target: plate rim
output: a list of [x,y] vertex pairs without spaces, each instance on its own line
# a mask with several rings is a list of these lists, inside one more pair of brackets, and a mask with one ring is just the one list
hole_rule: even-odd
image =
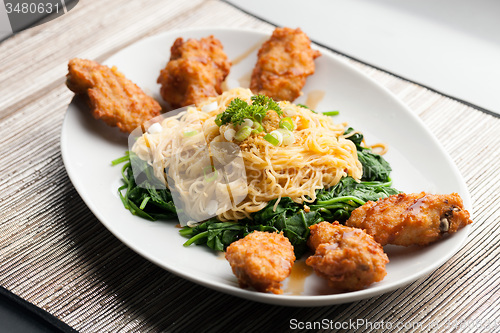
[[[77,176],[68,165],[69,153],[65,141],[65,129],[68,116],[68,111],[74,103],[75,97],[73,97],[65,114],[61,130],[60,142],[61,154],[65,169],[75,189],[86,205],[100,222],[122,243],[147,260],[164,269],[180,277],[195,283],[223,293],[254,301],[277,305],[298,307],[303,306],[309,307],[330,305],[351,302],[382,295],[407,285],[430,274],[444,264],[464,246],[471,226],[469,225],[458,232],[464,234],[461,242],[433,264],[426,267],[420,272],[399,280],[381,290],[376,287],[347,293],[323,295],[279,295],[257,292],[253,290],[244,289],[215,281],[209,282],[189,275],[147,255],[142,249],[129,242],[111,225],[107,223],[98,208],[85,194]],[[439,152],[447,161],[453,172],[461,181],[466,192],[460,194],[465,202],[470,205],[470,194],[464,179],[458,168],[435,135],[429,130],[421,118],[417,115],[393,93],[387,88],[383,86],[351,64],[344,58],[325,47],[312,43],[315,48],[324,51],[323,55],[332,58],[360,78],[369,82],[372,87],[382,92],[394,102],[409,116],[413,122],[431,138]],[[114,57],[123,52],[142,43],[171,36],[175,38],[175,34],[203,33],[216,35],[217,32],[234,33],[244,32],[264,37],[272,34],[264,31],[247,28],[206,27],[192,27],[192,28],[169,30],[139,40],[117,51],[101,63],[106,64],[112,61]]]

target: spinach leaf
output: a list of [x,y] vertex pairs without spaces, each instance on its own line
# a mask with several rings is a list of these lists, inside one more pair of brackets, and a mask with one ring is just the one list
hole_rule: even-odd
[[227,246],[247,234],[248,230],[244,223],[236,222],[220,222],[217,218],[213,218],[195,227],[185,227],[179,231],[181,235],[189,238],[189,240],[184,243],[184,246],[188,246],[194,243],[198,245],[205,244],[210,248],[217,251],[224,251]]
[[[390,165],[381,155],[373,153],[370,148],[362,147],[361,144],[364,137],[362,133],[356,133],[346,138],[352,141],[356,146],[357,150],[358,158],[363,167],[363,175],[361,180],[366,181],[378,181],[385,182],[389,180],[390,173],[392,169]],[[353,127],[349,127],[344,133],[344,136],[354,131]]]
[[186,246],[193,244],[205,244],[209,247],[215,250],[222,251],[233,242],[256,230],[271,232],[283,232],[284,236],[288,238],[294,247],[296,257],[299,258],[307,249],[307,240],[309,236],[309,226],[317,223],[323,221],[321,214],[315,211],[305,212],[300,205],[295,203],[290,198],[286,197],[281,199],[275,211],[273,210],[276,200],[270,201],[265,208],[253,215],[253,220],[248,219],[236,222],[221,222],[214,218],[203,223],[193,228],[186,227],[180,231],[181,235],[189,237],[188,241],[183,244]]
[[269,202],[266,207],[259,211],[253,214],[253,220],[255,224],[269,225],[273,225],[277,217],[282,215],[284,216],[291,215],[296,212],[300,209],[300,205],[295,203],[291,198],[287,197],[283,197],[280,201],[275,210],[274,211],[274,206],[277,200],[275,199]]
[[310,232],[309,227],[324,220],[319,212],[315,211],[306,212],[300,209],[297,213],[285,219],[281,218],[277,220],[276,228],[283,231],[285,236],[288,238],[294,247],[294,251],[297,258],[299,258],[307,251],[307,242]]
[[[157,189],[161,183],[154,175],[152,167],[133,153],[126,152],[126,155],[112,162],[113,166],[119,163],[127,162],[122,169],[122,178],[124,185],[119,188],[119,194],[123,204],[126,209],[130,210],[132,214],[137,215],[152,221],[160,219],[170,219],[176,216],[176,211],[170,191],[167,189]],[[132,162],[142,166],[136,169],[144,170],[136,177],[134,177]],[[138,181],[141,186],[138,186]]]
[[[363,176],[360,183],[350,177],[345,177],[337,184],[330,188],[317,191],[317,198],[306,211],[304,205],[298,204],[288,197],[282,197],[275,209],[276,200],[270,201],[265,208],[253,214],[251,219],[246,219],[235,222],[222,222],[215,218],[210,219],[193,228],[187,227],[180,230],[180,234],[189,238],[184,245],[203,244],[216,251],[223,251],[233,242],[244,237],[249,233],[254,231],[281,232],[288,238],[294,247],[297,259],[307,250],[307,240],[310,234],[309,227],[323,220],[345,222],[350,216],[352,211],[368,201],[373,201],[401,192],[391,187],[392,183],[390,176],[391,168],[388,162],[381,156],[362,146],[363,136],[360,132],[347,137],[357,146],[358,158],[363,166]],[[169,219],[176,216],[176,211],[170,191],[166,189],[158,189],[159,181],[154,175],[152,168],[133,154],[127,152],[126,156],[111,162],[115,165],[119,163],[127,162],[122,169],[122,173],[124,185],[119,188],[119,193],[125,207],[134,214],[150,220]],[[131,161],[135,163],[143,163],[139,169],[144,171],[134,177]],[[350,134],[355,129],[349,128],[344,133]]]
[[275,210],[273,210],[276,200],[270,201],[266,207],[253,215],[253,223],[260,224],[272,227],[278,231],[282,231],[294,247],[296,257],[300,258],[307,248],[307,240],[310,232],[309,227],[314,224],[323,221],[323,219],[320,213],[315,211],[305,212],[302,208],[302,206],[292,201],[292,199],[288,197],[284,197],[280,201]]
[[378,199],[387,197],[391,195],[400,193],[399,191],[391,187],[392,182],[389,177],[387,182],[374,181],[368,182],[357,182],[351,177],[345,177],[336,185],[328,189],[317,192],[317,198],[313,205],[310,206],[311,210],[319,212],[325,220],[344,222],[349,218],[352,211],[358,207],[364,204],[368,201],[377,201]]
[[362,151],[358,151],[358,159],[361,163],[363,167],[363,175],[361,180],[368,181],[380,181],[384,182],[388,180],[390,173],[392,170],[389,164],[381,155],[373,153],[368,149]]
[[[363,140],[364,136],[360,133],[356,133],[346,138],[349,140],[353,141],[353,142],[356,146],[357,150],[360,151],[367,148],[362,147],[361,144]],[[351,127],[349,127],[344,133],[344,135],[346,135],[354,131],[355,130]]]

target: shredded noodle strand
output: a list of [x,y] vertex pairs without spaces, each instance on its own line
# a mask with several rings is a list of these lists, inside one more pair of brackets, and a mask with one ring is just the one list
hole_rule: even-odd
[[[362,175],[362,166],[357,157],[356,146],[343,136],[347,123],[335,124],[331,117],[316,113],[288,102],[278,102],[286,117],[291,117],[296,127],[293,131],[295,142],[288,145],[274,146],[263,138],[266,133],[253,134],[241,142],[232,141],[240,146],[246,174],[246,183],[241,186],[249,191],[244,200],[231,207],[218,207],[217,214],[221,221],[250,218],[251,214],[262,209],[272,200],[287,197],[298,203],[310,203],[316,199],[316,190],[336,185],[342,177],[351,176],[358,181]],[[176,183],[177,190],[189,197],[195,209],[204,210],[210,198],[205,195],[211,186],[217,192],[217,186],[226,186],[225,182],[208,182],[199,177],[204,174],[203,166],[210,162],[211,157],[206,150],[193,148],[217,142],[228,142],[224,135],[227,125],[219,127],[214,122],[216,115],[224,111],[232,100],[237,97],[250,103],[252,94],[249,89],[237,88],[228,91],[217,97],[210,98],[196,107],[190,107],[176,116],[164,119],[161,124],[163,129],[160,133],[152,134],[146,133],[136,141],[133,150],[140,158],[146,160],[153,167],[156,177],[164,181],[167,177],[186,179]],[[277,114],[273,111],[269,111],[262,123],[268,133],[277,128]],[[209,112],[200,111],[202,107],[216,101],[219,108]],[[197,134],[185,136],[186,131]]]

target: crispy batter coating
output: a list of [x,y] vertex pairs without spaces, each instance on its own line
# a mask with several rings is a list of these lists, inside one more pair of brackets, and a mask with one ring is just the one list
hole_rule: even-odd
[[156,116],[160,115],[161,107],[153,98],[147,95],[135,84],[128,79],[114,67],[110,68],[90,60],[76,58],[69,61],[67,79],[66,83],[69,89],[78,94],[86,94],[94,117],[102,120],[111,126],[117,126],[121,131],[129,133],[146,121]]
[[382,246],[376,242],[370,235],[359,229],[342,226],[337,222],[332,223],[326,222],[322,222],[311,227],[310,246],[315,249],[315,254],[311,256],[306,260],[306,264],[312,267],[318,275],[327,279],[331,287],[343,291],[353,291],[362,289],[367,287],[373,283],[381,281],[386,275],[385,265],[390,261],[384,252]]
[[223,47],[220,41],[212,36],[198,40],[190,39],[184,42],[183,38],[176,39],[171,49],[171,53],[170,60],[160,74],[157,81],[161,86],[161,95],[165,101],[169,103],[172,108],[177,108],[194,104],[197,104],[206,98],[216,96],[222,93],[221,84],[229,73],[231,64],[223,50]]
[[242,239],[232,243],[227,249],[225,256],[229,262],[233,272],[238,279],[240,285],[243,289],[251,285],[256,291],[271,292],[277,294],[282,294],[281,282],[289,276],[295,259],[294,250],[289,240],[280,233],[274,233],[254,231]]
[[340,229],[336,227],[338,224],[338,222],[329,223],[328,221],[323,223],[319,223],[314,225],[310,227],[311,232],[307,242],[309,247],[315,252],[320,244],[335,242],[337,238]]
[[292,101],[301,95],[301,91],[305,84],[307,76],[314,74],[315,70],[314,59],[322,55],[319,51],[311,49],[310,44],[310,40],[306,34],[299,28],[293,29],[285,27],[275,29],[270,39],[264,43],[258,53],[258,59],[252,74],[250,88],[254,94],[263,94],[273,98],[275,100],[283,100]]
[[346,223],[347,226],[363,229],[382,245],[390,244],[407,246],[416,245],[425,245],[438,240],[448,233],[453,233],[471,223],[469,211],[463,209],[463,201],[457,193],[445,195],[435,195],[423,192],[410,194],[397,194],[374,202],[370,201],[364,205],[354,210]]

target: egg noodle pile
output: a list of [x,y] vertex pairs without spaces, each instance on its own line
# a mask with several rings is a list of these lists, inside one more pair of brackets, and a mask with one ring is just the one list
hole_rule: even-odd
[[[215,122],[216,115],[224,111],[233,99],[238,98],[250,103],[252,94],[249,89],[237,88],[225,92],[219,96],[210,98],[195,107],[189,107],[176,115],[161,119],[161,130],[145,132],[134,144],[132,151],[152,166],[156,177],[167,186],[174,184],[170,181],[174,179],[176,190],[182,201],[189,204],[191,219],[201,221],[216,214],[221,221],[233,221],[248,217],[254,212],[261,210],[272,200],[287,197],[298,203],[310,203],[316,199],[315,190],[335,186],[343,176],[351,176],[358,181],[362,175],[362,166],[357,157],[356,145],[343,136],[347,123],[335,124],[332,118],[287,102],[278,102],[285,117],[291,117],[295,127],[292,132],[295,140],[292,144],[275,146],[263,138],[266,133],[278,128],[279,118],[275,111],[269,111],[262,122],[265,132],[252,134],[242,141],[228,141],[224,135],[229,125],[218,126]],[[226,163],[225,172],[217,172],[217,163],[223,168]],[[214,150],[206,147],[220,147]]]

